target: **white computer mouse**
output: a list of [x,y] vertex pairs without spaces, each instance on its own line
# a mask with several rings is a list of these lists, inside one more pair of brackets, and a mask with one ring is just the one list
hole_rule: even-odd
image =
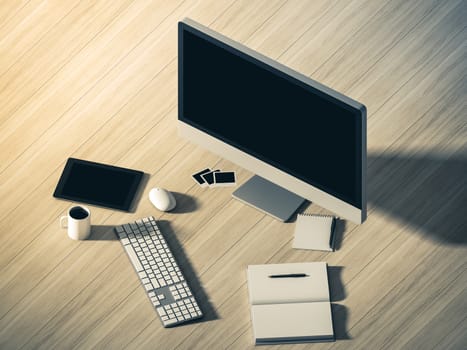
[[176,200],[171,192],[161,188],[154,188],[150,190],[149,194],[149,198],[151,202],[158,210],[163,211],[169,211],[175,208],[176,204]]

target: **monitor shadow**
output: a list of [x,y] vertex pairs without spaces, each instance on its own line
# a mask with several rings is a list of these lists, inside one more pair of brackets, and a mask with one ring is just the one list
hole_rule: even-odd
[[466,213],[467,203],[467,189],[466,185],[467,173],[467,158],[466,153],[445,158],[433,155],[368,154],[367,182],[368,188],[368,202],[374,206],[405,222],[424,234],[429,238],[445,244],[467,244],[467,217]]

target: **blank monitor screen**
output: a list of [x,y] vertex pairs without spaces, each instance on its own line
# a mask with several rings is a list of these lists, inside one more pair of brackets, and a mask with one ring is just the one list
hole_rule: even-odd
[[181,41],[179,49],[182,56],[179,70],[180,87],[179,119],[257,158],[358,208],[362,208],[362,124],[360,111],[234,48],[182,23]]

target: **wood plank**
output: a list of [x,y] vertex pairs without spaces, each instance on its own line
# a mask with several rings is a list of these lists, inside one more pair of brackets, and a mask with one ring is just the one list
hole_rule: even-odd
[[[350,248],[353,256],[354,254],[355,256],[355,252],[359,249],[358,246],[361,246],[366,243],[362,243],[366,240],[361,240],[361,243],[356,245],[357,246],[351,246]],[[291,255],[293,254],[288,254],[287,259],[283,259],[282,261],[300,261],[304,258],[296,259],[292,258]],[[362,257],[364,260],[364,256],[369,257],[368,252],[362,252]],[[380,244],[382,243],[380,238],[378,241],[379,245]],[[439,163],[437,168],[441,168],[442,167]],[[456,85],[452,88],[455,90],[456,89]],[[241,343],[243,344],[239,347],[246,345],[247,344]],[[454,222],[458,222],[458,220],[454,220]],[[436,178],[440,178],[437,176],[433,177]],[[386,221],[385,225],[389,224]],[[367,231],[372,231],[371,228]],[[452,208],[450,209],[455,209],[456,207]],[[205,338],[200,336],[199,338]],[[442,219],[442,217],[444,216],[440,215]],[[449,193],[447,196],[449,197]],[[287,250],[288,251],[289,251],[288,247]],[[381,223],[380,225],[377,226],[381,226]],[[365,224],[368,225],[368,224],[369,223]],[[367,239],[366,236],[365,239]],[[348,243],[347,240],[346,243]],[[294,254],[292,255],[297,255],[295,254]]]
[[[192,184],[191,180],[192,182],[191,178],[189,181],[191,182],[189,182],[192,186]],[[132,158],[133,160],[135,159],[133,158]],[[147,152],[147,151],[146,150],[146,152]],[[241,175],[241,172],[240,173]]]
[[342,45],[351,40],[353,35],[359,31],[372,18],[378,15],[385,6],[395,6],[391,3],[372,1],[357,0],[349,2],[339,2],[329,11],[325,13],[312,25],[303,34],[289,49],[285,54],[280,57],[279,61],[304,74],[314,78],[314,72],[318,70]]
[[[410,80],[422,69],[437,57],[443,57],[450,49],[448,44],[457,34],[463,30],[463,18],[466,14],[462,2],[451,1],[446,3],[438,3],[421,21],[381,58],[353,83],[351,90],[355,92],[355,98],[371,101],[385,101]],[[377,112],[378,108],[370,108],[369,119]],[[399,64],[402,58],[404,64]]]
[[[467,122],[464,109],[467,91],[465,82],[466,8],[462,1],[301,1],[163,0],[71,2],[34,0],[13,2],[7,0],[0,3],[0,197],[0,348],[108,348],[163,349],[253,348],[245,273],[247,264],[310,261],[327,261],[333,268],[330,279],[338,341],[333,343],[274,346],[278,349],[363,348],[462,349],[465,343],[467,219],[463,215],[467,199],[465,190]],[[177,106],[176,22],[187,16],[365,103],[368,108],[368,221],[362,226],[340,221],[338,250],[333,253],[290,249],[295,224],[279,222],[231,198],[232,188],[215,189],[199,188],[189,176],[203,165],[236,171],[241,184],[251,173],[177,136]],[[112,226],[150,215],[156,216],[206,315],[200,322],[164,330],[112,230]],[[146,190],[134,214],[93,207],[94,239],[78,242],[70,240],[57,224],[57,219],[72,203],[51,198],[65,160],[69,155],[143,170],[150,175]],[[178,209],[170,214],[156,211],[145,197],[150,186],[163,186],[177,193]],[[314,202],[300,209],[315,213],[327,213]]]
[[[467,309],[467,301],[465,287],[467,280],[466,266],[464,265],[462,274],[452,284],[448,284],[448,279],[444,276],[446,287],[437,298],[433,300],[427,298],[427,307],[411,325],[403,332],[399,338],[393,340],[389,345],[391,347],[396,347],[405,342],[404,349],[423,348],[429,348],[453,328],[453,324],[452,320],[462,319],[466,315]],[[453,275],[453,269],[450,269],[448,273]],[[458,257],[462,260],[462,255]]]
[[[378,112],[381,117],[374,119],[369,119],[368,126],[368,134],[378,133],[378,145],[372,143],[372,139],[368,138],[368,150],[370,152],[377,147],[383,149],[395,140],[408,125],[409,123],[413,123],[435,104],[443,101],[438,98],[452,83],[449,79],[454,79],[465,66],[465,53],[461,49],[453,50],[452,47],[465,39],[465,32],[461,33],[448,43],[449,49],[440,56],[446,59],[442,61],[436,60],[427,62],[427,67],[421,70],[406,84],[390,98],[397,102],[384,104]],[[423,90],[419,87],[423,85]]]
[[15,0],[4,0],[0,9],[0,33],[3,35],[9,31],[3,33],[2,29],[7,26],[9,21],[13,20],[16,16],[16,20],[20,20],[24,16],[21,12],[27,4],[31,2],[31,0],[13,1]]
[[27,5],[22,7],[13,17],[12,20],[6,22],[0,29],[0,76],[4,75],[14,64],[21,64],[20,60],[26,53],[43,40],[51,29],[58,25],[59,22],[65,19],[70,12],[77,6],[78,2],[74,1],[65,2],[61,1],[52,1],[46,2],[30,1]]
[[[464,317],[462,321],[455,327],[454,327],[446,334],[442,338],[435,346],[435,348],[440,349],[450,350],[457,349],[461,349],[466,344],[467,340],[467,335],[465,331],[467,327],[467,317]],[[464,298],[465,300],[465,295]]]
[[[0,137],[0,145],[9,147],[11,151],[2,155],[1,170],[19,164],[24,163],[25,153],[28,148],[28,142],[39,137],[39,141],[50,139],[51,126],[62,126],[59,122],[64,120],[64,113],[70,113],[73,109],[91,103],[82,96],[97,98],[100,94],[96,87],[118,63],[125,63],[131,67],[127,59],[129,54],[146,35],[166,18],[167,13],[163,11],[156,11],[150,6],[142,8],[125,0],[124,5],[114,2],[110,8],[103,4],[99,6],[93,2],[91,8],[84,2],[77,8],[48,35],[48,40],[40,44],[35,50],[31,50],[20,66],[25,65],[29,68],[23,72],[17,72],[13,68],[2,79],[8,86],[1,95],[8,103],[0,111],[0,118],[5,115],[6,121],[1,125],[4,132]],[[60,56],[48,57],[54,53],[50,46],[64,44],[60,41],[70,37],[75,45],[68,45]],[[131,25],[138,21],[138,17],[148,12],[154,14],[148,19],[151,26],[141,26]],[[93,22],[99,11],[103,11],[107,17],[91,26],[87,22]],[[170,2],[166,11],[172,11],[181,2]],[[18,88],[17,83],[22,85],[22,94],[14,94]],[[62,90],[62,99],[57,100],[55,96],[56,92]],[[88,28],[86,33],[82,27]],[[14,97],[8,97],[12,92]],[[37,61],[38,56],[43,59]],[[45,75],[49,79],[42,79]],[[79,40],[74,39],[78,36]]]
[[[381,348],[402,348],[406,340],[417,334],[417,326],[424,327],[419,324],[430,320],[432,315],[439,314],[432,309],[439,305],[447,305],[459,290],[459,280],[466,269],[454,261],[461,259],[464,251],[458,248],[453,252],[452,247],[441,246],[418,263],[417,267],[388,293],[382,299],[351,331],[354,338],[352,346],[356,348],[365,348],[370,347]],[[434,265],[429,262],[438,260],[449,252],[453,264]],[[426,348],[430,348],[430,344],[436,343],[432,336],[429,343],[422,339],[417,339],[418,343],[425,342]],[[428,284],[430,287],[421,298],[419,291],[424,289]],[[451,326],[451,322],[445,322],[446,328]],[[438,331],[446,332],[441,326]],[[426,327],[432,331],[432,327]],[[450,296],[452,290],[454,295]],[[457,284],[457,288],[452,287]]]
[[[179,18],[180,13],[176,13],[171,17],[164,20],[162,26],[156,25],[158,29],[154,31],[145,39],[152,43],[152,50],[134,50],[117,65],[120,69],[111,70],[113,73],[107,76],[86,92],[86,98],[82,98],[43,134],[35,145],[22,154],[15,162],[15,166],[10,167],[0,175],[5,184],[12,185],[22,183],[15,193],[8,192],[2,193],[5,199],[2,204],[8,213],[30,196],[38,187],[37,185],[41,183],[51,175],[50,169],[53,169],[57,180],[64,163],[64,160],[82,145],[92,135],[98,130],[131,99],[172,61],[175,48],[167,31],[173,18]],[[26,174],[34,167],[36,168],[35,177],[18,178],[12,175],[18,172]],[[136,62],[140,63],[146,59],[152,62],[151,69],[138,70]],[[162,56],[159,52],[160,47],[154,44],[164,39],[167,47],[163,47]],[[50,145],[58,141],[62,147],[57,148]],[[56,104],[50,104],[47,108],[57,108]],[[153,34],[157,40],[151,41]],[[170,34],[174,35],[175,27]],[[45,208],[35,208],[43,211]],[[14,255],[16,250],[11,250]],[[2,215],[3,219],[8,215]],[[75,130],[80,130],[79,134]],[[49,189],[47,193],[51,193]]]
[[[103,1],[83,1],[62,21],[47,35],[48,40],[41,41],[41,45],[36,46],[20,59],[20,64],[12,66],[2,77],[0,84],[0,96],[4,102],[0,108],[0,121],[5,129],[9,124],[4,125],[25,103],[32,96],[36,93],[47,80],[68,61],[69,57],[80,51],[90,40],[113,20],[129,1],[122,0],[114,2],[110,6]],[[108,16],[99,21],[95,20],[100,16]],[[16,93],[21,90],[21,94]]]
[[[353,97],[353,93],[350,88],[356,84],[361,76],[371,67],[389,52],[402,40],[432,11],[436,11],[436,0],[431,1],[390,1],[383,8],[368,19],[367,23],[354,33],[351,39],[345,42],[333,56],[322,65],[313,73],[313,77],[323,83]],[[371,111],[373,106],[369,103],[367,107]]]

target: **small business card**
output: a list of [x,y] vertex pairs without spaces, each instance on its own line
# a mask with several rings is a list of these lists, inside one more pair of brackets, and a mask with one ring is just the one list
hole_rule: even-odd
[[211,172],[211,169],[209,168],[205,168],[207,169],[203,169],[203,170],[192,175],[192,177],[195,181],[198,184],[203,187],[206,187],[207,185],[207,184],[203,178],[202,179],[202,175],[207,173]]
[[236,184],[236,179],[235,172],[215,172],[214,175],[214,184],[212,184],[212,187],[220,187],[235,186]]
[[214,182],[214,173],[220,172],[220,170],[218,169],[202,174],[201,176],[204,181],[207,185],[207,186],[211,187],[211,186]]

